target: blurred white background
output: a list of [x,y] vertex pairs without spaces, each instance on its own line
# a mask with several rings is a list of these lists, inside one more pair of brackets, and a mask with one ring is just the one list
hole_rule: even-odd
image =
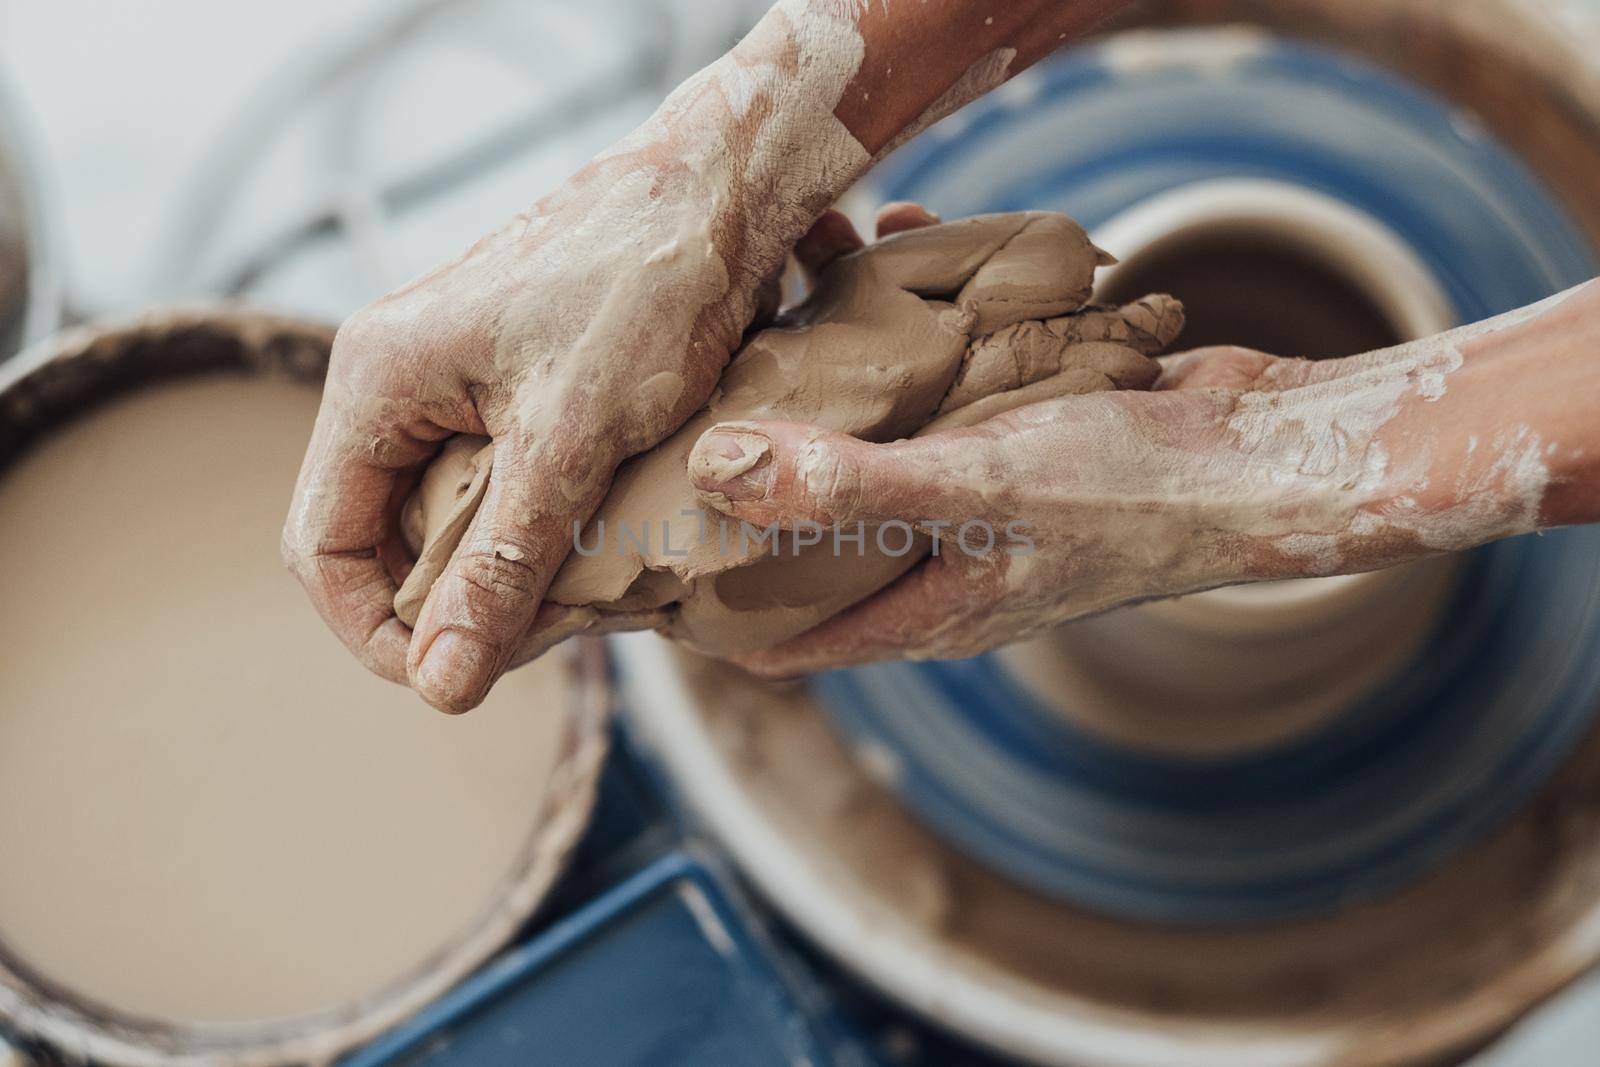
[[[725,48],[760,14],[761,0],[280,0],[271,4],[172,0],[147,5],[85,0],[0,0],[0,71],[32,121],[64,240],[70,299],[78,313],[123,309],[217,288],[270,261],[251,294],[296,310],[336,317],[448,255],[526,204],[648,113],[669,86]],[[336,215],[342,232],[312,237],[306,231]]]

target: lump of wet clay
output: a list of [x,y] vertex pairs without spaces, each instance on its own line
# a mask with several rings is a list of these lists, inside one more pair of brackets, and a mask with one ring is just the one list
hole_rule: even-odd
[[[745,338],[707,405],[660,445],[627,461],[548,591],[547,600],[568,607],[529,639],[526,656],[578,632],[655,628],[705,653],[724,656],[755,652],[797,635],[888,584],[926,556],[933,542],[919,533],[905,552],[897,539],[883,552],[869,531],[862,544],[802,543],[791,533],[766,538],[699,504],[687,470],[688,457],[700,434],[722,421],[775,419],[812,424],[878,443],[969,425],[1023,405],[1070,394],[1150,387],[1159,371],[1152,357],[1174,340],[1182,326],[1182,307],[1168,295],[1152,295],[1114,309],[1088,306],[1096,268],[1112,262],[1074,221],[1058,213],[1020,212],[976,217],[896,234],[833,262],[805,301]],[[402,512],[402,531],[419,560],[394,601],[398,617],[414,626],[428,593],[472,524],[493,468],[494,445],[485,438],[464,435],[449,439]],[[719,473],[738,473],[734,458]]]

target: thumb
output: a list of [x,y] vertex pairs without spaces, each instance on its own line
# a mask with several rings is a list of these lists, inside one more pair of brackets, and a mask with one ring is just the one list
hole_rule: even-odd
[[795,422],[721,423],[702,434],[689,455],[688,472],[702,504],[753,525],[791,528],[802,523],[838,526],[857,523],[880,524],[900,520],[910,523],[940,517],[950,504],[946,497],[950,482],[938,474],[944,465],[932,440],[874,444],[843,434]]

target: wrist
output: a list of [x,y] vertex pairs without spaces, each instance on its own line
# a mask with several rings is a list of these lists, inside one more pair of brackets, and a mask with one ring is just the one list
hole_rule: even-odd
[[1600,521],[1600,421],[1593,417],[1600,400],[1600,283],[1591,282],[1486,324],[1459,346],[1463,366],[1451,377],[1450,392],[1425,430],[1441,439],[1442,462],[1453,465],[1458,509],[1477,495],[1518,509],[1517,528],[1493,532],[1493,537],[1562,525]]
[[843,92],[860,67],[863,45],[852,15],[844,13],[844,5],[782,0],[729,52],[688,81],[663,104],[660,114],[678,130],[686,149],[684,163],[715,226],[738,244],[727,260],[735,290],[747,291],[781,268],[793,246],[817,218],[866,171],[872,157],[834,113]]
[[1363,506],[1365,541],[1401,558],[1426,552],[1468,549],[1493,540],[1553,526],[1600,520],[1600,429],[1592,415],[1596,402],[1596,356],[1600,351],[1600,287],[1592,283],[1558,297],[1411,347],[1438,357],[1375,440],[1389,467],[1377,498]]
[[530,234],[564,215],[591,231],[614,232],[618,238],[584,239],[582,257],[593,261],[596,283],[610,290],[649,294],[674,320],[682,313],[693,320],[684,344],[701,364],[720,366],[753,317],[762,285],[780,271],[791,249],[819,215],[868,167],[868,155],[831,112],[861,48],[848,48],[849,20],[842,15],[814,14],[806,4],[791,1],[779,3],[737,47],[678,86],[643,124],[597,157],[508,231],[514,255],[521,255]]
[[1543,443],[1548,482],[1540,510],[1539,525],[1546,527],[1600,522],[1600,421],[1594,414],[1600,407],[1600,281],[1592,281],[1565,294],[1528,324],[1526,337],[1512,347],[1512,356],[1522,355],[1523,363],[1511,367],[1507,377],[1521,386],[1524,396],[1507,405],[1513,413],[1521,410]]

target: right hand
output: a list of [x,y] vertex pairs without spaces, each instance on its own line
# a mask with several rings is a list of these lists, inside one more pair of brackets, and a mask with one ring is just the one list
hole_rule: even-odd
[[[728,177],[730,148],[763,135],[764,114],[727,115],[718,66],[682,87],[651,122],[459,258],[354,314],[337,334],[322,404],[284,533],[284,557],[332,629],[374,672],[411,685],[435,707],[454,714],[476,706],[502,672],[514,664],[548,585],[572,545],[572,530],[598,506],[619,463],[663,439],[705,402],[769,280],[815,212],[803,198],[779,208],[753,205],[736,180],[750,180],[754,165]],[[497,441],[495,467],[478,516],[410,632],[392,613],[396,582],[407,566],[396,532],[398,507],[443,438],[459,433],[488,435]]]

